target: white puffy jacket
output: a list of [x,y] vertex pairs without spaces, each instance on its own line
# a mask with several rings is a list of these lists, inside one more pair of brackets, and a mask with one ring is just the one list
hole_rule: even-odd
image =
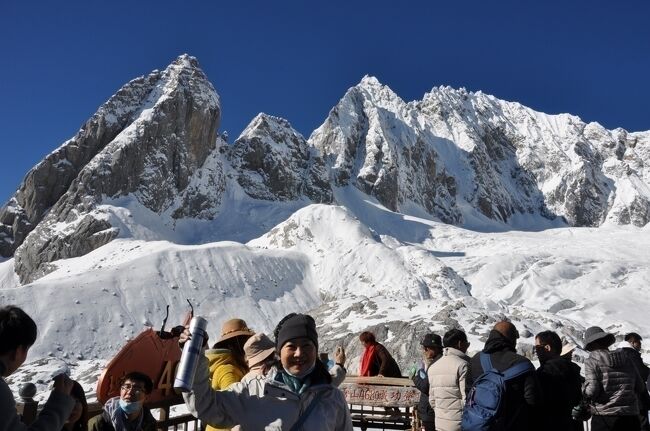
[[467,385],[469,361],[469,357],[458,349],[448,347],[443,349],[443,357],[429,367],[428,372],[429,386],[429,402],[435,412],[435,426],[437,431],[460,431],[462,415],[468,389]]
[[206,358],[200,358],[192,392],[183,394],[187,407],[194,416],[199,418],[205,423],[220,427],[232,427],[239,424],[242,431],[288,431],[312,402],[317,393],[323,392],[315,407],[301,427],[302,430],[317,431],[353,431],[348,405],[342,392],[330,384],[315,384],[299,395],[293,392],[287,385],[275,379],[277,372],[275,368],[266,376],[258,376],[246,382],[235,383],[224,391],[211,390],[207,372],[208,368]]

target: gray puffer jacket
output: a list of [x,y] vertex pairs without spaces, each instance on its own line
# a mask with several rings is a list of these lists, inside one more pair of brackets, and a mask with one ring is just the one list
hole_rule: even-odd
[[583,391],[585,398],[591,402],[592,414],[602,416],[627,416],[638,415],[638,396],[643,389],[643,383],[638,373],[625,354],[619,351],[611,352],[605,349],[592,351],[585,362],[585,380]]

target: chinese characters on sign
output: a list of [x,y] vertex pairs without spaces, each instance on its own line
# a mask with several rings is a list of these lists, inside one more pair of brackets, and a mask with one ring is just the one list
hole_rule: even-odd
[[367,385],[362,385],[350,383],[343,383],[340,388],[343,392],[347,403],[356,405],[379,406],[410,407],[416,406],[419,400],[420,393],[416,387],[407,387]]

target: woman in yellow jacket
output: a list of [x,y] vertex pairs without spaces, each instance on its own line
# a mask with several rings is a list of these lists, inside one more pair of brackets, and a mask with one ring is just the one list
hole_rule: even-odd
[[[220,339],[213,345],[212,349],[206,350],[205,354],[208,360],[211,379],[211,387],[215,390],[226,390],[231,384],[239,382],[248,371],[248,367],[246,361],[243,347],[248,338],[255,334],[247,326],[246,322],[241,319],[232,319],[225,322],[222,327]],[[217,431],[218,429],[207,425],[207,431]]]

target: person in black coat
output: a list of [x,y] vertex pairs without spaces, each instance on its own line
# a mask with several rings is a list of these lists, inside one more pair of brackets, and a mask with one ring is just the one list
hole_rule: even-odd
[[[642,338],[638,333],[632,332],[625,335],[624,342],[622,342],[618,345],[618,349],[625,354],[641,377],[642,381],[647,382],[650,376],[650,368],[644,363],[640,353],[641,348]],[[639,399],[641,430],[644,431],[650,431],[650,424],[648,420],[648,411],[650,408],[650,396],[647,390],[639,394]]]
[[[541,401],[541,393],[539,383],[535,372],[531,371],[507,382],[505,396],[502,407],[497,417],[495,430],[509,431],[532,430],[536,428],[535,419],[535,409]],[[482,352],[489,353],[493,368],[501,372],[520,362],[530,362],[528,359],[516,353],[516,340],[520,337],[516,327],[510,322],[501,321],[497,323],[489,335]],[[480,353],[478,353],[470,361],[472,383],[484,372],[480,359]],[[530,364],[531,370],[535,368]]]
[[553,429],[559,431],[573,431],[577,429],[582,429],[582,423],[576,423],[572,418],[572,409],[580,403],[582,397],[580,369],[578,365],[560,356],[562,348],[561,340],[557,333],[550,331],[544,331],[535,336],[535,351],[541,363],[540,367],[535,371],[539,380],[541,389],[543,395],[541,404],[539,409],[538,424],[541,430]]
[[435,413],[429,402],[429,389],[428,370],[430,366],[442,357],[442,341],[439,335],[431,333],[426,335],[420,343],[423,349],[425,364],[424,369],[416,370],[412,378],[414,384],[421,393],[417,409],[420,420],[425,431],[435,431]]

